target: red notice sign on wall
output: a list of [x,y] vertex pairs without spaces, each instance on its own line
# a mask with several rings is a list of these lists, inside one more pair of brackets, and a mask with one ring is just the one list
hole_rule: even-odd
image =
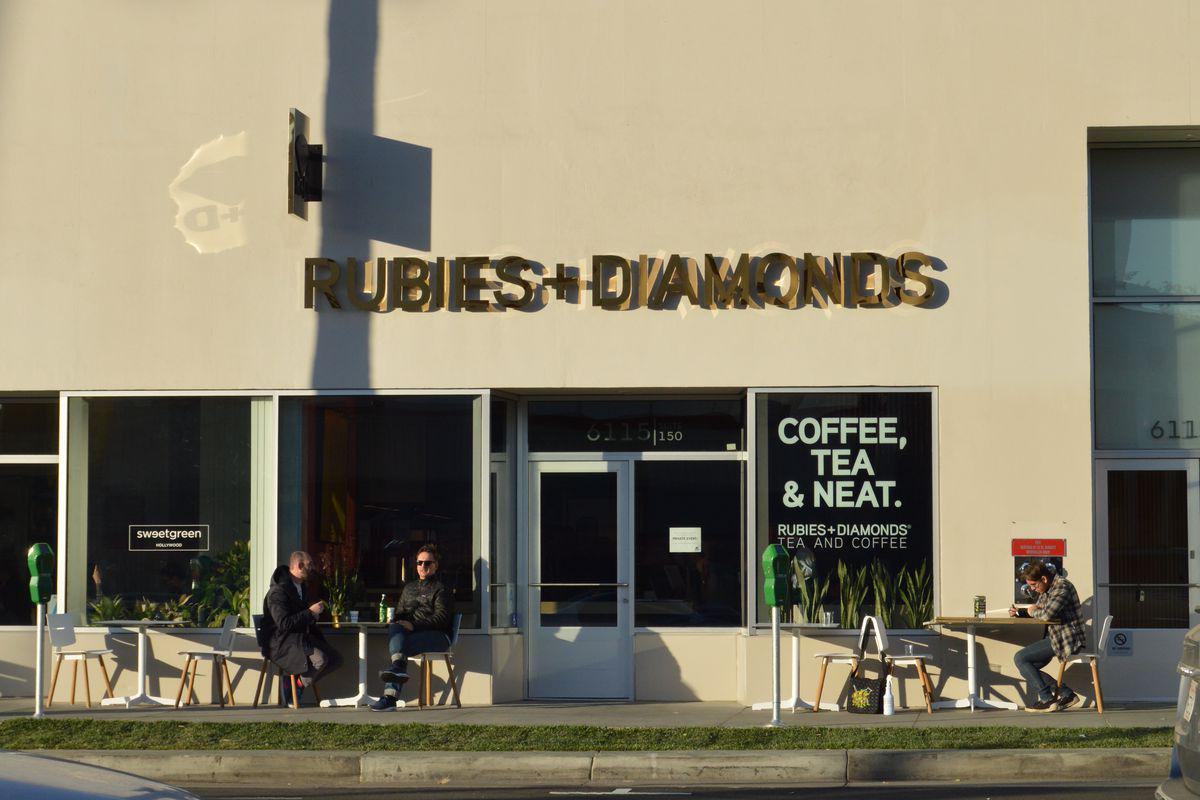
[[1032,539],[1012,539],[1012,553],[1013,557],[1035,558],[1056,557],[1065,557],[1065,539],[1045,539],[1036,538]]

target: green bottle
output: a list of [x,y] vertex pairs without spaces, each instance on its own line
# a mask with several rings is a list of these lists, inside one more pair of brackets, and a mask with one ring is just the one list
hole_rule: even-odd
[[378,618],[380,622],[387,622],[387,605],[386,594],[381,594],[381,597],[379,605],[379,616]]

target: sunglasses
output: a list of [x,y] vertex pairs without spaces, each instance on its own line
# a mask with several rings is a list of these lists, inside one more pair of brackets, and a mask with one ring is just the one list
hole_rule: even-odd
[[416,566],[428,566],[436,564],[436,561],[432,560],[420,560],[416,561]]

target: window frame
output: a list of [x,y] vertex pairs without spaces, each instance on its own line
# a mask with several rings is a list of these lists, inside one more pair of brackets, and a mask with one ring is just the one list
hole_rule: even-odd
[[[0,455],[0,465],[24,466],[33,465],[54,465],[56,469],[57,486],[56,509],[56,568],[60,573],[65,561],[62,556],[61,536],[64,508],[64,496],[66,489],[65,469],[62,463],[65,446],[65,422],[64,407],[60,401],[58,427],[58,451],[53,454],[16,454]],[[60,399],[59,393],[30,393],[17,392],[0,394],[0,399],[27,400],[44,400],[52,402]],[[0,625],[0,632],[28,631],[36,626],[28,625]]]

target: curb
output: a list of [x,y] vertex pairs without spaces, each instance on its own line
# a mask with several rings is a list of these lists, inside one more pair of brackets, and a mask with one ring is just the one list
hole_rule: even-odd
[[399,752],[238,750],[230,751],[155,751],[43,750],[30,752],[131,773],[166,783],[189,785],[241,783],[323,786],[404,784],[419,786],[678,784],[808,784],[839,785],[864,782],[972,782],[1007,781],[1020,774],[1061,775],[1073,781],[1112,779],[1166,779],[1170,765],[1170,748],[1093,748],[1089,749],[711,751],[623,752]]
[[847,750],[847,782],[907,781],[937,782],[956,781],[1011,781],[1019,775],[1055,775],[1071,781],[1103,780],[1118,777],[1133,779],[1166,779],[1170,769],[1171,748],[1093,748],[1085,749],[915,750]]
[[842,785],[846,780],[847,750],[765,751],[710,751],[628,752],[605,752],[593,754],[592,782],[599,784],[626,783],[642,784],[657,783],[707,784],[757,783],[809,783]]

